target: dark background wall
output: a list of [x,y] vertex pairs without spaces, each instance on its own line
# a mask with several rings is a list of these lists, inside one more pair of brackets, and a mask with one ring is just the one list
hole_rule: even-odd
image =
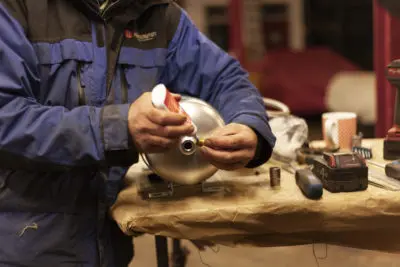
[[373,70],[373,6],[371,0],[305,0],[305,15],[307,32],[306,39],[308,46],[321,45],[329,46],[335,51],[357,64],[364,69]]

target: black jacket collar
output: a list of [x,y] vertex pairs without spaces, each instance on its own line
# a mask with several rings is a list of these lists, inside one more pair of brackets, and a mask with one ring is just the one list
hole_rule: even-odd
[[102,20],[106,21],[115,20],[125,23],[133,20],[137,20],[143,13],[151,7],[157,5],[166,4],[172,2],[172,0],[111,0],[105,8],[101,11],[97,0],[73,0],[74,5],[81,11],[88,15],[92,19]]

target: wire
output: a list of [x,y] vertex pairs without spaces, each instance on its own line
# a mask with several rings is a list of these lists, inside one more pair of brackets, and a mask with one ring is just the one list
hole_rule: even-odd
[[[198,252],[200,260],[203,265],[209,267],[213,267],[205,262],[204,261],[202,257],[202,255],[200,249],[198,249]],[[218,254],[220,251],[220,247],[218,244],[215,249],[212,247],[208,247],[216,254]]]
[[[313,243],[312,247],[313,251],[313,255],[316,263],[317,265],[317,267],[321,267],[320,266],[319,260],[323,260],[327,259],[328,255],[328,245],[326,244],[324,244],[325,250],[325,255],[322,257],[318,257],[316,254],[315,245],[317,244]],[[202,254],[200,250],[198,248],[198,253],[200,260],[203,265],[208,267],[212,267],[211,265],[205,262],[202,256]],[[220,250],[220,248],[218,245],[214,250],[213,247],[210,247],[211,250],[216,254],[218,254]]]
[[327,259],[328,255],[328,248],[327,244],[323,244],[325,245],[325,256],[323,257],[317,257],[315,249],[315,245],[317,244],[313,243],[312,247],[313,249],[313,255],[317,265],[317,267],[321,267],[320,266],[319,260],[323,260]]
[[212,247],[209,248],[216,254],[219,253],[220,249],[220,247],[218,244],[215,249]]
[[201,251],[199,249],[198,251],[199,257],[201,262],[203,265],[209,267],[213,267],[205,262],[204,261],[202,257]]

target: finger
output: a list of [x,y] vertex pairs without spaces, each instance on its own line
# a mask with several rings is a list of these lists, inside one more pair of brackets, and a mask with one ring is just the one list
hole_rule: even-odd
[[253,157],[252,152],[248,150],[228,151],[220,151],[205,147],[202,147],[201,150],[203,156],[211,162],[213,162],[223,164],[235,164],[243,162],[248,162]]
[[169,149],[176,144],[177,140],[158,136],[146,135],[141,138],[141,140],[137,141],[142,149],[144,153],[154,153],[163,152]]
[[156,124],[164,126],[171,125],[181,125],[185,123],[187,119],[185,115],[178,113],[167,111],[161,110],[154,108],[152,108],[150,112],[147,114],[147,118],[152,122]]
[[162,126],[154,124],[150,125],[149,126],[148,133],[152,134],[152,135],[171,138],[176,138],[187,135],[191,135],[194,131],[194,129],[193,125],[189,124],[185,124],[177,126]]
[[221,136],[217,136],[211,137],[206,139],[204,145],[207,147],[212,148],[218,150],[239,150],[253,147],[253,142],[252,144],[251,140],[247,140],[244,135],[240,134],[233,134],[235,135]]
[[248,128],[247,126],[241,124],[235,123],[231,123],[223,127],[221,127],[217,129],[213,132],[212,136],[225,136],[237,134]]
[[211,137],[218,136],[226,136],[233,135],[239,132],[236,128],[231,126],[233,125],[226,125],[228,126],[218,128],[212,132]]

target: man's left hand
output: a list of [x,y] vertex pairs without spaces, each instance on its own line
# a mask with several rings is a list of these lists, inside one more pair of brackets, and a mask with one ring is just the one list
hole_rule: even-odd
[[204,145],[200,150],[208,161],[219,169],[224,170],[233,170],[243,168],[254,158],[258,141],[258,138],[255,132],[249,127],[245,125],[233,123],[218,129],[210,137],[205,140]]

